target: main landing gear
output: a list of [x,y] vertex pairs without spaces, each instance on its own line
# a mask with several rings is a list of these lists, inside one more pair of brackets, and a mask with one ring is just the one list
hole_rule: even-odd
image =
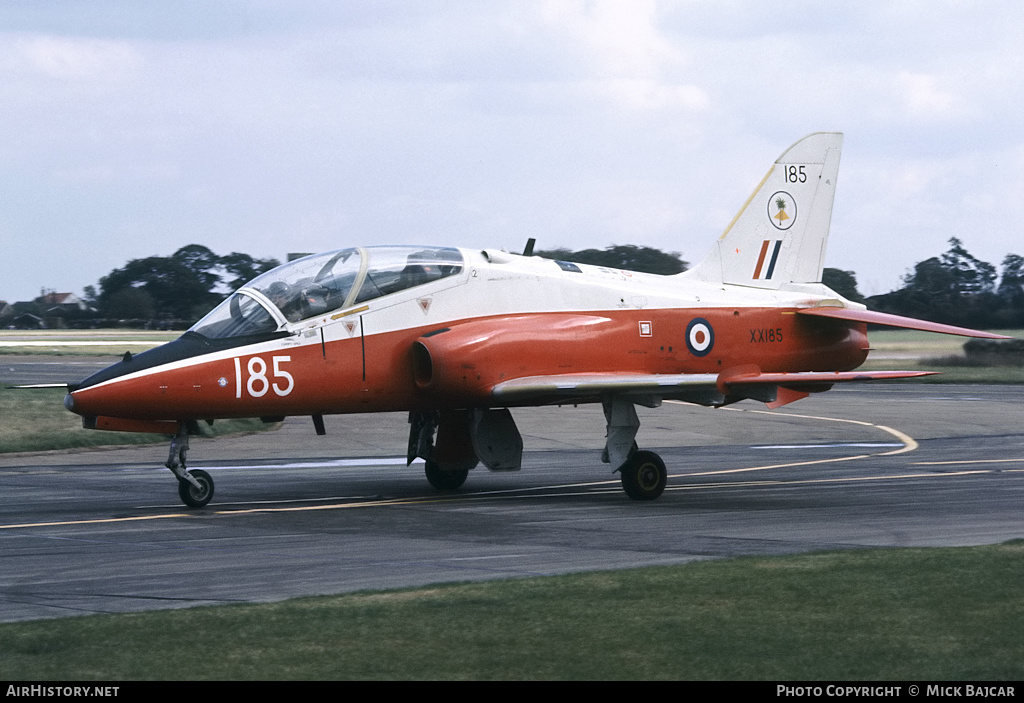
[[179,496],[185,505],[192,508],[201,508],[208,504],[214,495],[214,483],[212,477],[205,471],[196,469],[189,471],[186,467],[186,454],[189,448],[189,428],[187,422],[179,422],[178,431],[171,442],[167,461],[164,465],[172,471],[177,478],[179,483],[178,488]]
[[409,416],[410,430],[407,460],[410,464],[418,456],[426,461],[425,471],[428,482],[438,490],[451,491],[462,486],[471,470],[482,462],[490,471],[517,471],[521,466],[523,444],[521,436],[508,409],[482,409],[478,408],[434,411],[412,411]]
[[607,422],[607,441],[602,460],[618,468],[624,492],[633,500],[654,500],[663,493],[667,482],[667,469],[659,455],[651,451],[639,450],[634,438],[640,426],[633,402],[622,398],[613,398],[602,402]]
[[[407,459],[409,464],[418,457],[425,459],[425,474],[430,485],[439,490],[448,491],[460,488],[467,479],[469,471],[478,465],[479,460],[473,449],[468,420],[470,411],[466,410],[437,412],[409,412],[410,432]],[[433,441],[437,432],[437,444]]]
[[[467,410],[413,411],[409,414],[410,431],[407,458],[409,464],[417,457],[424,458],[426,479],[437,490],[450,491],[460,488],[467,479],[468,472],[481,462],[491,470],[517,470],[521,466],[522,440],[508,409],[465,409]],[[624,492],[633,500],[654,500],[664,492],[667,481],[667,470],[663,461],[655,452],[639,450],[634,440],[640,425],[634,402],[654,407],[660,402],[657,398],[643,399],[611,397],[602,401],[607,423],[607,438],[602,460],[611,464],[620,475]]]

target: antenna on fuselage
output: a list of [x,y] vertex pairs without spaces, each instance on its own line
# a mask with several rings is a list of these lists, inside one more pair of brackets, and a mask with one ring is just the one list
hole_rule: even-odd
[[535,238],[528,238],[526,245],[523,252],[523,256],[533,256],[535,242]]

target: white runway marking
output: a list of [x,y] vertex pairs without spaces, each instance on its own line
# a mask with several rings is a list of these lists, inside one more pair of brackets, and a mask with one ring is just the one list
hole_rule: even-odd
[[807,449],[828,448],[851,447],[868,448],[891,447],[900,447],[905,446],[901,443],[832,443],[830,444],[784,445],[786,444],[774,445],[766,445],[752,446],[751,449]]
[[[203,464],[202,469],[230,470],[279,469],[335,468],[358,467],[389,465],[406,465],[406,457],[370,457],[355,459],[343,459],[303,462],[294,462],[278,464],[267,464],[257,463],[245,465],[228,465],[224,466],[209,464]],[[413,459],[413,464],[423,464],[423,459]]]

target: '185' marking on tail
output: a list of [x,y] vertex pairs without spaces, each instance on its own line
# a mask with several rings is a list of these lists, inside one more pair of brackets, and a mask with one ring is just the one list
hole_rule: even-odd
[[[762,279],[761,275],[771,242],[771,240],[764,240],[760,252],[753,277],[754,280]],[[764,275],[763,279],[767,280],[772,278],[780,250],[781,246],[782,240],[775,240],[767,270]]]

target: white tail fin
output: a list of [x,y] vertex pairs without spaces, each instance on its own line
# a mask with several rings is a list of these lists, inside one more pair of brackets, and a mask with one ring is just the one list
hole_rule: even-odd
[[843,136],[839,133],[814,133],[797,142],[782,154],[727,228],[708,256],[692,270],[694,275],[708,281],[776,290],[785,283],[820,283],[831,217]]

